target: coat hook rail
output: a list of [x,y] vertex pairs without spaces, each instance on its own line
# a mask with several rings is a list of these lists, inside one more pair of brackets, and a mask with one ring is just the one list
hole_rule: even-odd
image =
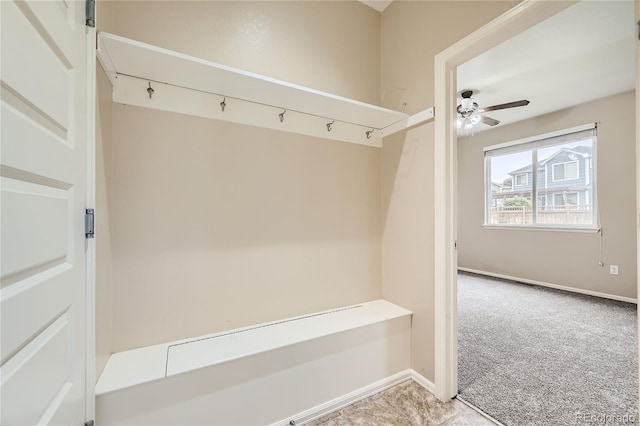
[[225,112],[227,104],[226,99],[228,98],[257,105],[260,105],[272,108],[278,108],[282,110],[278,115],[280,122],[283,123],[288,112],[292,112],[318,118],[332,120],[325,124],[328,133],[333,131],[335,122],[338,122],[350,125],[358,126],[364,129],[369,129],[364,132],[367,140],[371,139],[376,130],[381,131],[384,129],[372,127],[374,128],[365,126],[361,124],[348,121],[338,120],[328,117],[297,110],[283,109],[277,106],[260,102],[253,101],[241,98],[231,97],[217,93],[169,83],[153,80],[143,79],[139,77],[123,73],[118,73],[116,74],[146,81],[148,85],[146,89],[150,99],[154,95],[155,90],[151,85],[152,82],[166,85],[174,87],[221,97],[223,99],[219,104],[222,112]]

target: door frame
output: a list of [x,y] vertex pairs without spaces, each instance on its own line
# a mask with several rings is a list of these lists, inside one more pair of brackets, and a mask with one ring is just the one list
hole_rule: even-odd
[[[85,364],[86,368],[85,379],[85,419],[89,421],[95,419],[96,351],[95,311],[96,297],[96,290],[95,286],[96,274],[96,243],[94,238],[85,238],[85,248],[86,276],[85,285],[86,347]],[[86,132],[85,136],[86,150],[85,167],[86,171],[85,200],[85,208],[94,208],[96,195],[95,186],[96,154],[96,85],[96,31],[94,27],[85,26],[86,46]]]
[[[636,211],[637,219],[636,223],[637,231],[637,282],[638,294],[640,294],[640,0],[634,0],[635,8],[636,34],[636,70],[637,74],[636,83],[636,166]],[[640,330],[640,315],[638,315],[638,327]],[[638,352],[639,363],[640,361],[640,349]]]
[[434,175],[434,237],[435,241],[434,258],[434,306],[435,395],[441,400],[447,400],[456,396],[458,383],[457,370],[457,255],[456,251],[457,227],[457,140],[455,108],[457,95],[456,86],[456,70],[458,66],[554,15],[577,2],[577,0],[561,1],[547,1],[526,0],[435,56],[435,112]]

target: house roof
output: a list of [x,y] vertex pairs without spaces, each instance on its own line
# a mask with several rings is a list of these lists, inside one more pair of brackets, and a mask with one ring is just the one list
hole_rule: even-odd
[[569,150],[579,153],[584,154],[592,154],[592,147],[588,146],[584,146],[580,145],[582,146],[577,146],[570,149]]
[[528,165],[521,168],[508,173],[509,175],[513,175],[522,173],[529,172],[532,170],[532,165]]
[[[592,152],[592,147],[586,146],[578,146],[570,148],[562,148],[557,151],[544,160],[540,161],[539,164],[544,165],[562,152],[566,152],[573,153],[577,154],[583,157],[591,156]],[[526,166],[508,173],[509,175],[513,175],[532,171],[532,165],[526,165]]]
[[571,148],[562,148],[554,153],[544,160],[540,161],[540,164],[545,164],[553,158],[562,152],[567,152],[577,154],[583,157],[592,156],[592,147],[586,146],[576,146]]

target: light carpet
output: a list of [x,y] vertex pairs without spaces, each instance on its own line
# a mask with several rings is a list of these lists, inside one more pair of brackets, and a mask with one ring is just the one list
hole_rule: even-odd
[[506,425],[638,424],[637,309],[633,304],[464,273],[458,275],[459,393],[461,397]]

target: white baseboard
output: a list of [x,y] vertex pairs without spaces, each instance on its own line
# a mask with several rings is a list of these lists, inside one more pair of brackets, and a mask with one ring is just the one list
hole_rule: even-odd
[[435,394],[435,384],[427,379],[415,370],[411,370],[411,375],[412,379],[428,391],[432,393],[433,394]]
[[571,287],[548,283],[529,279],[494,273],[468,268],[458,267],[459,271],[467,272],[482,275],[530,284],[551,288],[577,293],[589,295],[604,298],[636,304],[638,303],[637,299],[603,293]]
[[291,420],[295,420],[297,425],[302,425],[321,417],[331,412],[349,405],[394,386],[413,377],[413,370],[407,369],[381,380],[339,397],[277,422],[274,423],[270,426],[289,426]]
[[413,379],[417,383],[431,393],[435,393],[435,385],[419,373],[412,369],[407,369],[367,386],[361,388],[349,393],[290,417],[274,423],[270,426],[289,426],[291,420],[295,420],[297,425],[303,425],[328,414],[334,411],[345,407],[396,385],[409,379]]

